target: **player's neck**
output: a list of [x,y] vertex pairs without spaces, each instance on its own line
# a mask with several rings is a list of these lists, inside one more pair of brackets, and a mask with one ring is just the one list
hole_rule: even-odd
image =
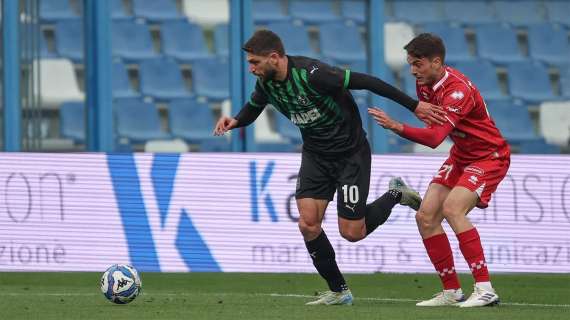
[[286,55],[281,59],[280,59],[277,72],[275,78],[276,81],[283,81],[287,78],[288,68],[288,58]]
[[445,75],[446,71],[445,67],[442,67],[439,71],[437,76],[436,76],[434,81],[429,85],[432,86],[439,82]]

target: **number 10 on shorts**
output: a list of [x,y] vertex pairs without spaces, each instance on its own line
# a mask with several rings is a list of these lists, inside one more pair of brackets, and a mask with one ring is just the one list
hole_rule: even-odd
[[358,186],[356,185],[344,185],[342,186],[344,202],[346,203],[357,204],[359,200],[359,195]]

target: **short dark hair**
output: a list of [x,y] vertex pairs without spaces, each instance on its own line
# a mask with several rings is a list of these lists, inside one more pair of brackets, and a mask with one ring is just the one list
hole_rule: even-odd
[[279,36],[273,32],[265,29],[261,29],[256,31],[252,36],[244,45],[242,48],[244,51],[256,55],[261,55],[263,56],[268,55],[273,52],[279,53],[279,56],[284,56],[285,52],[283,44]]
[[426,57],[430,59],[436,57],[440,57],[443,63],[445,59],[445,47],[442,39],[438,36],[434,34],[430,33],[421,33],[409,42],[404,48],[409,55],[420,59]]

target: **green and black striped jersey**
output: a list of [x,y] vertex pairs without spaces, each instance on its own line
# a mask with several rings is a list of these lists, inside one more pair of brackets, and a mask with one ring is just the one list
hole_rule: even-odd
[[300,56],[288,56],[288,69],[287,78],[283,81],[268,80],[264,81],[259,77],[249,103],[254,107],[263,108],[268,104],[272,105],[292,122],[300,128],[303,140],[303,149],[325,155],[336,155],[350,153],[356,150],[366,141],[366,137],[356,103],[348,89],[350,70],[344,70],[330,66],[318,60]]

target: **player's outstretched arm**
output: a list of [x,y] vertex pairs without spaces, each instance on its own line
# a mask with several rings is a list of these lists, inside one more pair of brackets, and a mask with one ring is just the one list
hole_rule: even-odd
[[219,119],[215,127],[213,134],[217,136],[225,134],[226,132],[235,128],[247,126],[255,121],[264,109],[261,107],[255,107],[249,102],[245,104],[245,105],[236,116],[235,118],[223,116]]
[[399,122],[391,118],[382,110],[378,108],[368,108],[368,112],[381,127],[388,129],[407,139],[427,146],[431,148],[435,148],[440,145],[454,127],[448,122],[447,122],[442,125],[433,126],[426,128],[415,128]]
[[355,72],[351,72],[348,87],[348,89],[367,90],[379,95],[390,99],[398,103],[413,112],[420,120],[429,125],[436,124],[443,124],[446,120],[444,116],[445,112],[443,108],[426,102],[420,101],[419,102],[398,89],[376,77],[367,74]]

